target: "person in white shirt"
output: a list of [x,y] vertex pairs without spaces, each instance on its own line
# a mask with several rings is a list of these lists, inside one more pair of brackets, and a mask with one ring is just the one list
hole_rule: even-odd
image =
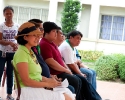
[[6,62],[6,68],[7,82],[6,80],[7,84],[7,100],[14,100],[14,98],[10,95],[12,94],[13,80],[13,68],[11,64],[11,60],[13,59],[13,56],[15,52],[17,49],[17,44],[15,39],[14,38],[17,34],[18,30],[17,32],[19,25],[15,23],[14,23],[12,19],[13,19],[14,10],[13,9],[11,6],[7,6],[3,9],[3,13],[5,18],[5,22],[1,23],[0,26],[0,83],[1,81],[1,80],[3,72],[5,65]]
[[76,57],[76,52],[75,47],[79,45],[80,43],[80,41],[82,37],[83,36],[81,32],[75,30],[71,32],[69,34],[68,32],[67,38],[59,47],[60,52],[65,62],[72,71],[73,72],[77,74],[85,74],[87,79],[92,85],[96,90],[96,72],[93,70],[89,68],[82,63],[79,64],[79,61]]

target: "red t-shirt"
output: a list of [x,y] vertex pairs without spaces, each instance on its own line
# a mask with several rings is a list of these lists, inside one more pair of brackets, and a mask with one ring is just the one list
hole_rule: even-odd
[[[62,66],[64,67],[64,62],[63,61],[60,53],[57,46],[52,42],[49,42],[47,39],[43,38],[42,38],[40,42],[40,44],[41,54],[44,60],[49,59],[47,58],[52,58],[56,61]],[[48,68],[50,68],[50,72],[52,75],[56,75],[61,73],[63,72],[57,71],[55,70],[50,67]]]

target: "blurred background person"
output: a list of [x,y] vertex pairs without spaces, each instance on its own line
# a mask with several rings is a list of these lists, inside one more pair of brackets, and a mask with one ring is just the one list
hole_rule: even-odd
[[3,10],[3,14],[5,18],[5,23],[4,21],[1,25],[0,23],[0,81],[1,83],[1,78],[4,70],[5,64],[6,62],[6,68],[7,82],[6,80],[7,84],[7,100],[14,100],[14,98],[10,95],[12,94],[13,80],[13,68],[11,64],[11,60],[13,59],[13,56],[15,52],[17,49],[17,44],[15,38],[14,40],[14,36],[16,36],[16,33],[17,35],[19,25],[13,22],[13,17],[14,11],[12,7],[10,6],[6,6]]

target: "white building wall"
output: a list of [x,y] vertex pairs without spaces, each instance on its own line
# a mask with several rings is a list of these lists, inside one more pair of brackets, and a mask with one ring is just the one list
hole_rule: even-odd
[[57,0],[50,0],[49,7],[48,22],[49,21],[56,22],[56,20],[57,8],[58,4]]
[[0,0],[0,8],[1,6],[0,15],[0,23],[1,23],[5,20],[3,14],[4,4],[4,0]]
[[5,5],[9,5],[18,6],[28,7],[37,8],[49,8],[49,1],[37,0],[5,0]]
[[0,22],[1,24],[4,20],[3,11],[2,9],[6,6],[8,5],[13,6],[27,7],[38,8],[44,8],[49,9],[49,1],[37,0],[0,0],[0,6],[1,4],[0,8],[1,7],[0,13],[1,19],[0,17]]
[[[83,38],[79,46],[78,45],[78,49],[87,50],[103,50],[105,54],[110,53],[116,52],[119,53],[124,53],[125,49],[125,44],[124,42],[116,41],[100,40],[99,38],[100,24],[101,18],[101,14],[116,15],[118,15],[125,16],[125,9],[124,0],[87,0],[81,0],[83,7],[85,7],[85,8],[81,13],[81,17],[79,25],[79,29],[83,34]],[[50,10],[48,18],[48,20],[56,22],[60,27],[61,25],[61,14],[63,6],[63,2],[66,0],[51,0],[51,3],[50,0],[0,0],[0,4],[2,8],[3,7],[5,2],[5,5],[10,5],[31,7],[40,8],[47,8]],[[1,9],[0,14],[2,17],[2,11]],[[4,18],[3,18],[2,22],[3,22]],[[0,21],[1,23],[1,19]]]
[[79,29],[82,33],[84,38],[88,38],[89,27],[90,19],[91,5],[86,5],[84,4],[82,5],[83,9],[81,12],[81,18],[79,24]]
[[64,3],[62,2],[58,2],[58,7],[56,8],[58,8],[56,17],[56,21],[57,25],[61,27],[61,20],[63,8]]

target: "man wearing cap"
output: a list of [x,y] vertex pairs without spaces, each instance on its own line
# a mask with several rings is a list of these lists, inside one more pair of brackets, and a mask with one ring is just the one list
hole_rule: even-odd
[[50,71],[51,74],[56,75],[60,78],[64,79],[67,78],[70,85],[72,85],[75,89],[76,96],[76,100],[84,100],[84,97],[87,100],[101,100],[101,98],[98,94],[94,89],[91,84],[87,82],[87,81],[83,76],[79,75],[76,75],[78,76],[72,74],[72,72],[68,69],[66,65],[63,61],[60,53],[57,46],[53,43],[54,39],[55,41],[57,37],[57,30],[60,28],[53,22],[44,22],[43,24],[44,32],[44,36],[42,40],[40,42],[41,54],[46,63],[49,65]]

